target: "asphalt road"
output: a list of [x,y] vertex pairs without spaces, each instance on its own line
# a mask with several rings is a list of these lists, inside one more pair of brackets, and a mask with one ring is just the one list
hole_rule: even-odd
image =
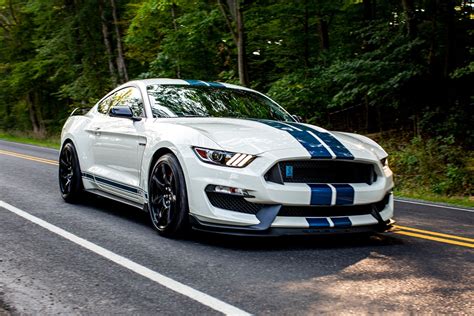
[[413,313],[474,314],[474,209],[469,210],[396,202],[396,221],[402,228],[399,232],[382,234],[369,238],[239,238],[197,233],[184,240],[173,240],[160,237],[151,228],[146,214],[102,198],[91,197],[79,205],[66,204],[60,197],[57,182],[57,150],[0,141],[0,315],[18,314],[217,314],[230,310],[255,314],[278,314],[301,315],[325,313],[345,314],[388,313]]

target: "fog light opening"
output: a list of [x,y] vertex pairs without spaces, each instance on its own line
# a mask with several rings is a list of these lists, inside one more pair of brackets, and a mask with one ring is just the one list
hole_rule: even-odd
[[212,192],[226,194],[234,195],[236,196],[251,197],[251,196],[247,190],[239,188],[219,185],[209,185],[205,188],[207,192]]

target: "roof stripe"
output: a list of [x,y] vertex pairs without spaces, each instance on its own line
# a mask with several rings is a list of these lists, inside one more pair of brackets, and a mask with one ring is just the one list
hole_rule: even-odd
[[206,83],[206,82],[198,80],[183,80],[189,83],[190,85],[195,86],[206,86],[206,87],[210,85]]
[[210,85],[208,86],[222,88],[226,88],[226,86],[221,83],[217,82],[208,82],[206,83]]

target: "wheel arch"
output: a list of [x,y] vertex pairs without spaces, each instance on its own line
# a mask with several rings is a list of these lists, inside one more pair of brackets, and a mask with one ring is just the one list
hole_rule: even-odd
[[166,147],[161,147],[154,151],[151,160],[150,158],[150,163],[148,167],[147,176],[147,183],[148,181],[154,165],[159,158],[168,153],[173,155],[176,156],[176,155],[170,148]]
[[77,146],[73,138],[69,136],[65,137],[61,144],[60,151],[59,149],[59,153],[60,155],[62,150],[66,144],[71,144],[74,148],[76,152],[78,160],[79,166],[79,168],[82,164],[81,158],[82,158],[78,151],[78,150]]
[[75,146],[74,141],[73,142],[72,138],[68,137],[66,138],[65,138],[61,144],[60,150],[62,150],[62,149],[66,144],[70,143],[74,146]]
[[188,184],[189,180],[185,162],[185,157],[182,156],[180,150],[171,143],[166,142],[162,143],[154,149],[150,151],[148,163],[144,163],[142,171],[142,183],[144,191],[148,194],[148,187],[150,175],[152,171],[154,165],[159,158],[166,154],[172,154],[177,159],[183,173],[184,174],[185,186],[188,190]]

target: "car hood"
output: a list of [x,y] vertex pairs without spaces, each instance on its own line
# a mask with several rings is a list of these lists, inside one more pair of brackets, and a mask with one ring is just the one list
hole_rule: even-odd
[[[299,140],[285,130],[274,126],[275,125],[285,124],[274,121],[245,119],[221,118],[175,118],[167,119],[167,123],[182,125],[198,131],[218,144],[222,149],[235,152],[239,152],[256,155],[260,154],[264,152],[297,148],[301,150],[302,146]],[[374,160],[382,158],[386,156],[385,152],[374,142],[366,137],[354,134],[335,132],[331,132],[316,126],[300,123],[296,123],[302,128],[306,126],[317,130],[323,133],[329,133],[341,143],[357,158]]]

